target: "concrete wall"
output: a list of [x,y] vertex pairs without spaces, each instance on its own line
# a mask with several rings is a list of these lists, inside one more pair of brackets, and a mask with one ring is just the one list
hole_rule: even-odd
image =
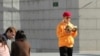
[[79,17],[80,15],[79,20],[79,24],[80,32],[79,39],[80,47],[80,51],[100,51],[100,24],[99,26],[100,22],[100,18],[99,13],[100,15],[100,9],[99,11],[100,7],[100,1],[98,0],[79,0],[79,5],[80,3],[79,8]]
[[19,0],[3,0],[1,3],[3,7],[2,10],[3,8],[2,12],[3,18],[3,22],[2,20],[3,24],[3,27],[4,31],[7,27],[11,26],[14,26],[18,29],[20,29],[20,20],[19,7]]
[[2,7],[3,3],[2,5],[3,0],[0,0],[0,33],[4,32],[3,31],[3,5]]

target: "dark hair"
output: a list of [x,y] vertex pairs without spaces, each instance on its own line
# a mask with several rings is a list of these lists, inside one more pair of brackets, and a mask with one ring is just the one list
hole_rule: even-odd
[[26,35],[25,35],[23,30],[18,30],[15,37],[15,40],[21,40],[19,39],[24,40],[26,39]]
[[13,32],[14,29],[15,31],[17,30],[13,27],[8,27],[5,32],[6,34],[8,31]]
[[0,37],[0,43],[2,43],[2,46],[7,44],[3,36],[1,34]]

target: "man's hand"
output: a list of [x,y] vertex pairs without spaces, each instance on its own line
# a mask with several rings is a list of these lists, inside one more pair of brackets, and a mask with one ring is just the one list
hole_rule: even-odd
[[77,26],[73,26],[75,27],[71,30],[74,32],[78,31],[77,30]]

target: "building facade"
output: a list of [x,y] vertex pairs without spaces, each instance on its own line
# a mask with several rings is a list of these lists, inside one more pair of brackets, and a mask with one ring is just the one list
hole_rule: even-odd
[[33,52],[54,52],[58,51],[58,46],[56,34],[56,27],[58,23],[61,19],[62,21],[62,13],[67,10],[72,12],[72,19],[71,19],[74,24],[78,26],[79,34],[75,40],[75,44],[74,49],[75,52],[84,51],[100,51],[100,33],[100,16],[99,17],[100,11],[100,1],[98,0],[0,0],[0,25],[1,25],[0,29],[0,33],[2,33],[6,28],[10,26],[14,26],[18,29],[23,29],[25,32],[27,36],[29,42],[30,42],[32,50],[31,48],[32,53]]

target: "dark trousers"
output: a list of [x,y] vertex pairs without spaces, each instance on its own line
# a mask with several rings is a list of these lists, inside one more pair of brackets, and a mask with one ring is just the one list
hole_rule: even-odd
[[69,48],[69,47],[62,46],[64,47],[60,47],[59,50],[60,52],[60,56],[72,56],[73,51],[73,47]]

